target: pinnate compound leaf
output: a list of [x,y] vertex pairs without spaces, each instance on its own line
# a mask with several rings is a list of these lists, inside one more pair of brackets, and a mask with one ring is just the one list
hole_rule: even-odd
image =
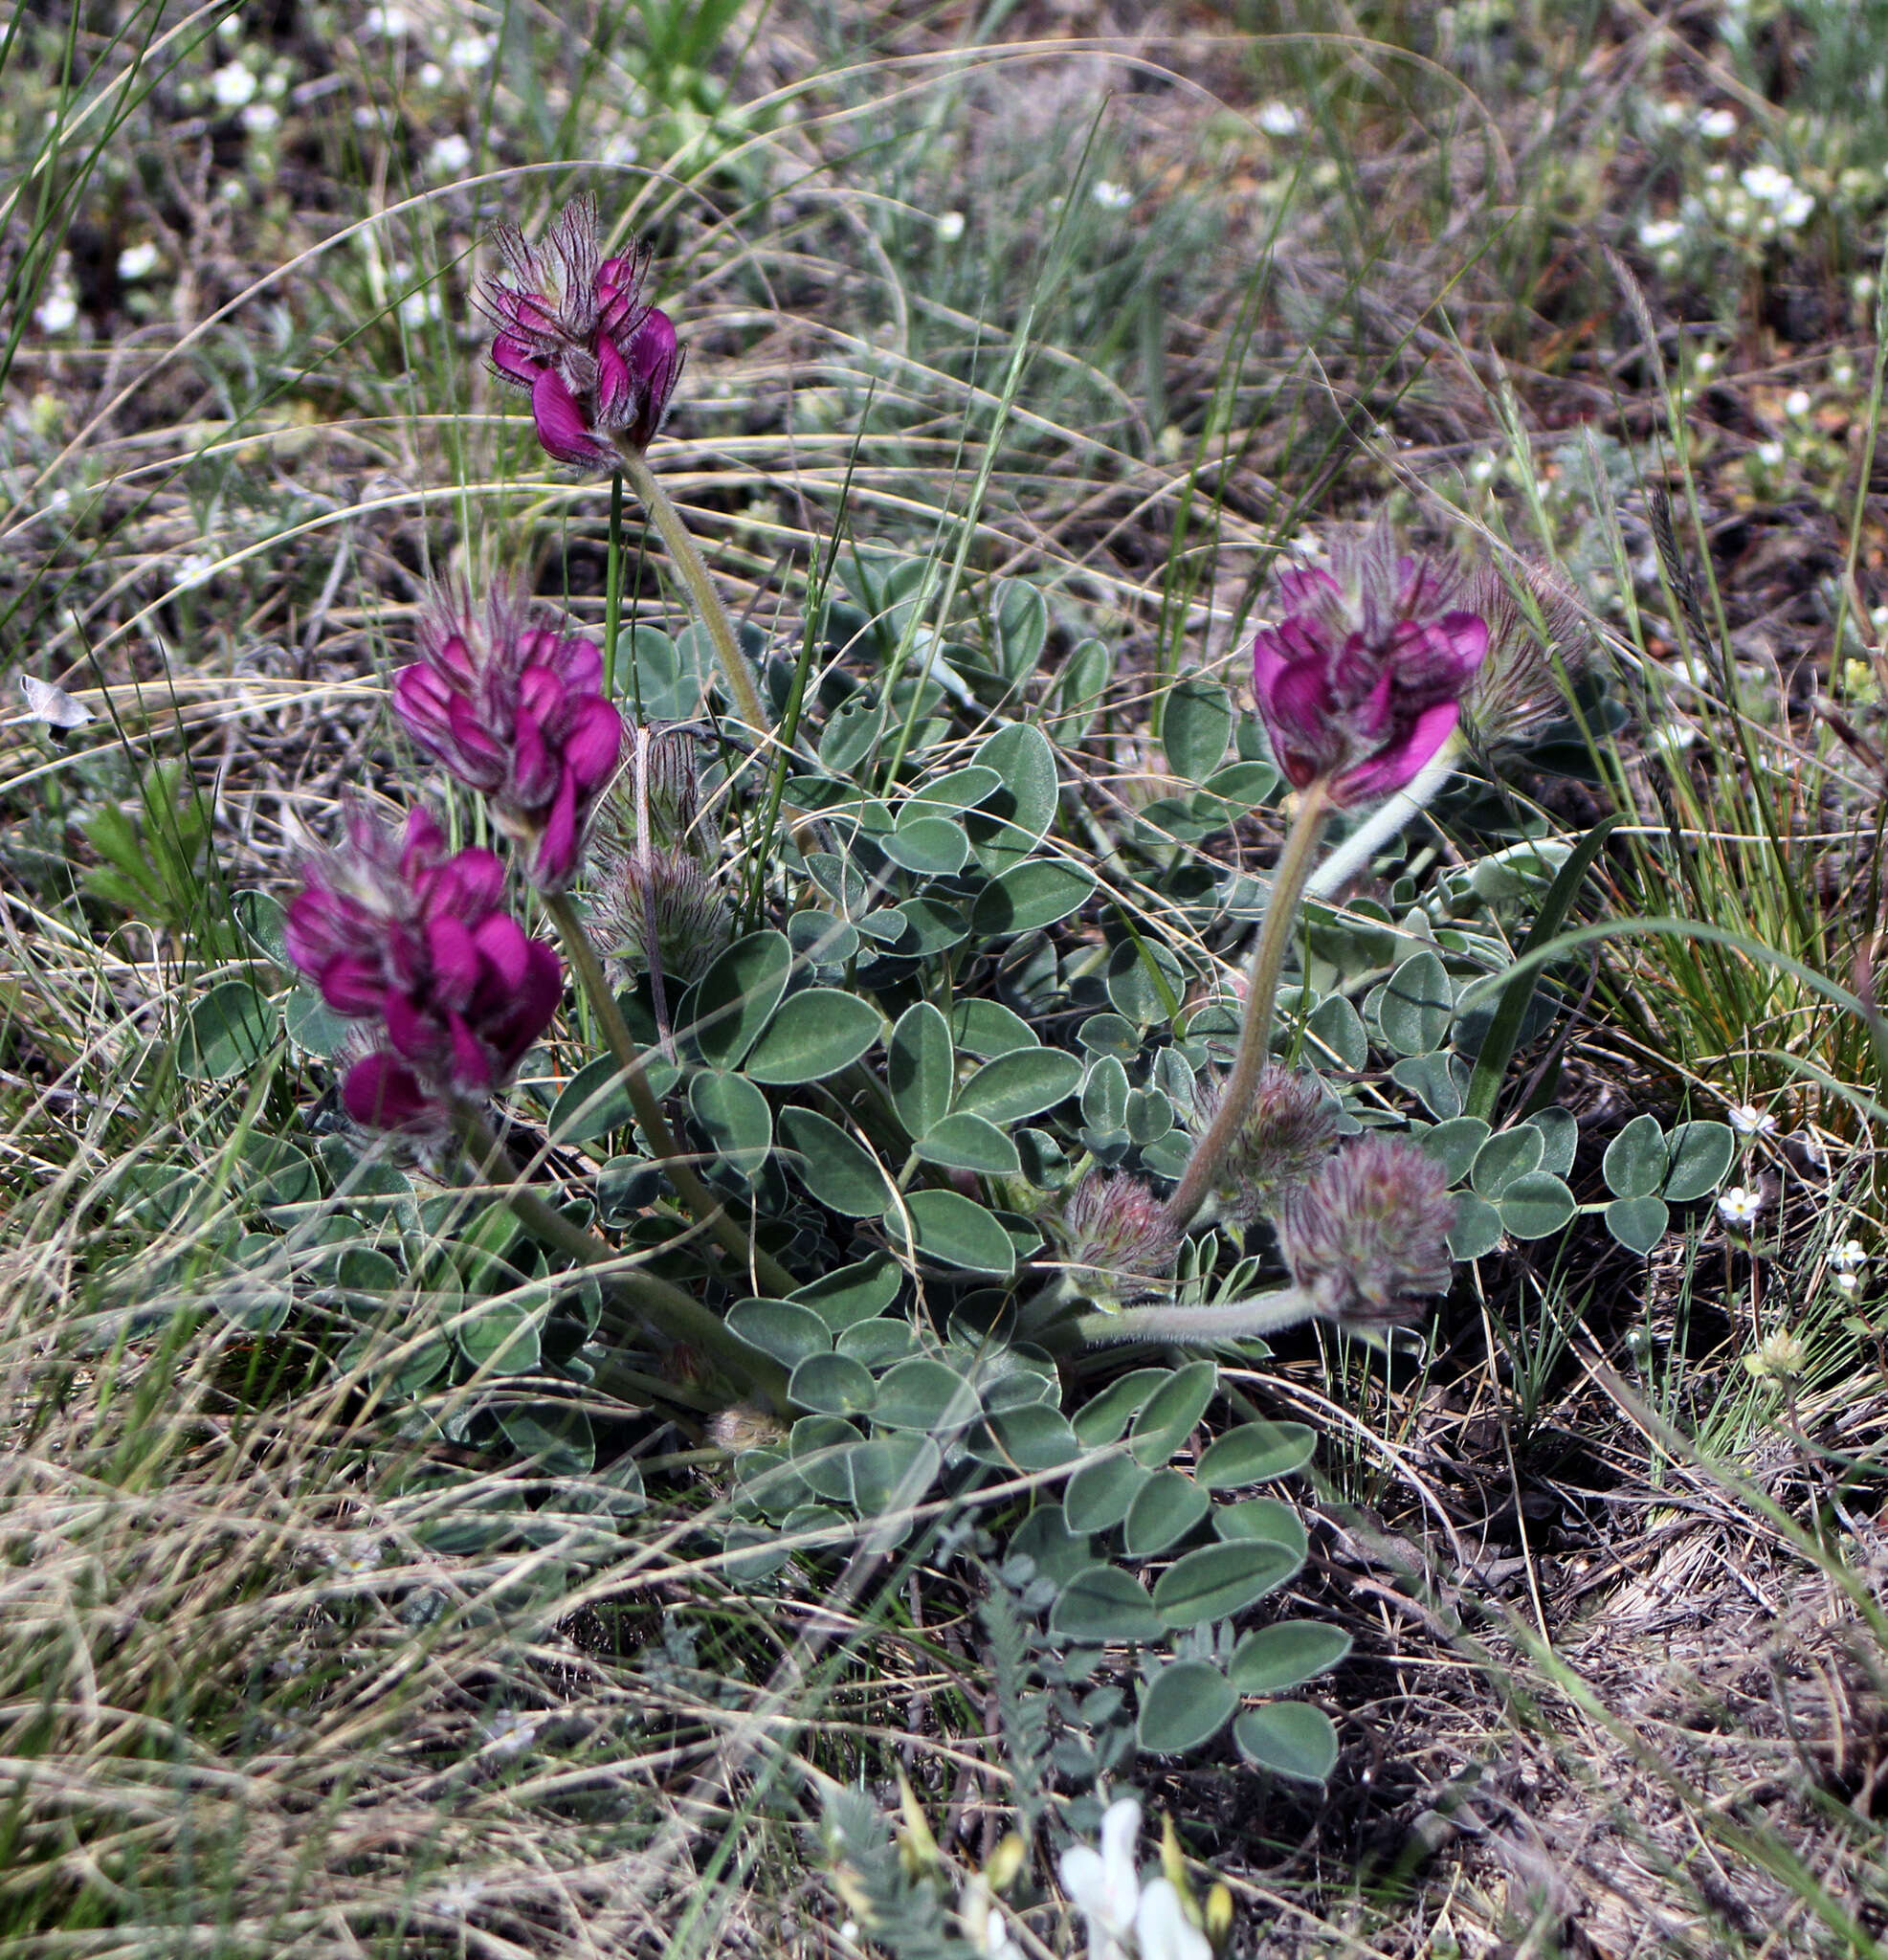
[[1343,1661],[1354,1644],[1349,1635],[1334,1627],[1312,1621],[1286,1621],[1254,1631],[1243,1637],[1235,1648],[1228,1670],[1233,1686],[1242,1694],[1278,1693],[1299,1685]]
[[724,950],[704,974],[692,994],[693,1036],[703,1058],[712,1067],[730,1070],[739,1064],[774,1013],[788,984],[792,963],[791,944],[784,933],[770,929],[747,935]]
[[1188,1552],[1163,1573],[1153,1590],[1153,1606],[1167,1627],[1184,1628],[1226,1618],[1265,1596],[1299,1570],[1301,1561],[1285,1548],[1263,1540],[1220,1542]]
[[850,1065],[872,1048],[883,1030],[877,1009],[855,993],[837,988],[814,988],[788,996],[748,1057],[744,1072],[753,1081],[774,1085],[795,1085],[825,1079]]
[[1506,1233],[1519,1239],[1534,1239],[1544,1237],[1566,1225],[1578,1210],[1571,1192],[1561,1179],[1539,1169],[1518,1178],[1504,1191],[1498,1208],[1501,1224]]
[[1291,1474],[1303,1467],[1315,1451],[1318,1436],[1309,1426],[1297,1422],[1249,1421],[1218,1437],[1201,1456],[1195,1474],[1201,1485],[1211,1492],[1267,1481]]
[[1124,1433],[1130,1420],[1139,1414],[1159,1388],[1172,1379],[1171,1370],[1162,1368],[1143,1368],[1116,1379],[1084,1406],[1074,1418],[1075,1431],[1086,1447],[1097,1448],[1114,1442]]
[[1685,1122],[1676,1126],[1669,1140],[1669,1168],[1661,1190],[1664,1198],[1673,1203],[1691,1202],[1716,1192],[1730,1168],[1735,1149],[1735,1136],[1727,1125],[1709,1120]]
[[1208,1493],[1182,1472],[1170,1468],[1154,1472],[1134,1497],[1123,1525],[1123,1546],[1129,1558],[1154,1558],[1175,1547],[1197,1527],[1211,1507]]
[[1301,1516],[1294,1506],[1277,1498],[1262,1497],[1216,1507],[1213,1515],[1214,1530],[1223,1541],[1261,1540],[1280,1546],[1301,1562],[1308,1554],[1308,1534]]
[[1124,1521],[1137,1495],[1154,1474],[1124,1455],[1109,1455],[1085,1464],[1071,1477],[1064,1494],[1064,1511],[1072,1527],[1084,1533],[1109,1529]]
[[921,1138],[941,1122],[949,1109],[953,1085],[953,1049],[948,1023],[937,1008],[922,1000],[906,1010],[894,1027],[888,1043],[887,1075],[892,1101],[900,1119],[911,1138]]
[[1236,1709],[1238,1696],[1225,1674],[1209,1660],[1192,1659],[1174,1662],[1162,1669],[1143,1694],[1136,1729],[1140,1748],[1158,1754],[1181,1754],[1201,1747],[1218,1733]]
[[1335,1726],[1322,1710],[1299,1702],[1283,1702],[1242,1712],[1234,1723],[1234,1742],[1248,1761],[1277,1775],[1319,1784],[1325,1782],[1338,1760],[1339,1743]]
[[1050,1631],[1063,1640],[1099,1643],[1158,1638],[1166,1629],[1146,1592],[1131,1575],[1115,1566],[1096,1565],[1077,1572],[1064,1586],[1051,1613]]
[[1670,1214],[1666,1202],[1659,1196],[1618,1198],[1609,1204],[1604,1214],[1609,1231],[1621,1245],[1642,1256],[1650,1254],[1663,1238],[1669,1226]]
[[1014,1124],[1052,1108],[1074,1093],[1082,1081],[1082,1065],[1073,1055],[1057,1050],[1031,1046],[998,1056],[974,1072],[957,1092],[956,1109],[1002,1125]]
[[[1163,1467],[1186,1439],[1217,1392],[1217,1369],[1211,1360],[1201,1360],[1176,1370],[1151,1394],[1134,1421],[1130,1450],[1135,1460],[1148,1468]],[[1077,1434],[1083,1433],[1077,1422]]]
[[1640,1198],[1657,1194],[1667,1180],[1669,1158],[1665,1134],[1656,1118],[1647,1113],[1633,1119],[1608,1146],[1601,1165],[1608,1188],[1620,1198]]

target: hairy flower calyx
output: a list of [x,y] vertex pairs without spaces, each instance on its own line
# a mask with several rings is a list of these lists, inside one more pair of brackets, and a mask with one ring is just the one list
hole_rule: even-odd
[[1308,566],[1280,572],[1276,580],[1284,616],[1256,635],[1253,648],[1255,692],[1278,766],[1298,789],[1324,781],[1330,800],[1340,808],[1374,802],[1408,785],[1441,749],[1459,724],[1461,699],[1487,652],[1488,624],[1472,609],[1459,572],[1445,563],[1399,554],[1386,525],[1344,532],[1333,544],[1328,566]]

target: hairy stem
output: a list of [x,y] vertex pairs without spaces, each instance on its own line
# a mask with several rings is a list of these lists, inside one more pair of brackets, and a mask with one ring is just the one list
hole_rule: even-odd
[[1328,781],[1320,778],[1304,790],[1277,864],[1253,964],[1239,1045],[1213,1121],[1196,1143],[1166,1209],[1170,1223],[1184,1231],[1204,1202],[1246,1116],[1268,1054],[1274,1006],[1285,957],[1329,804]]
[[769,726],[753,674],[740,647],[735,626],[713,582],[704,561],[674,502],[640,453],[624,451],[624,472],[654,521],[712,641],[736,710],[742,721],[757,733],[765,734]]
[[[668,1335],[709,1356],[744,1386],[765,1398],[780,1414],[788,1408],[786,1373],[774,1361],[752,1350],[729,1332],[721,1320],[681,1289],[653,1274],[632,1268],[620,1268],[601,1277],[603,1283]],[[504,1200],[520,1222],[553,1248],[587,1267],[612,1262],[618,1258],[608,1245],[564,1216],[522,1181],[504,1146],[476,1112],[462,1105],[457,1112],[458,1133],[482,1180],[505,1186]]]
[[[607,699],[613,702],[616,695],[616,657],[620,624],[623,579],[623,477],[620,471],[612,475],[608,551],[604,639],[604,690]],[[637,715],[640,720],[639,689],[637,689]]]
[[1074,1322],[1075,1345],[1088,1348],[1130,1342],[1202,1345],[1260,1337],[1296,1325],[1312,1317],[1316,1310],[1309,1297],[1298,1287],[1289,1287],[1236,1303],[1191,1306],[1153,1305],[1082,1315]]
[[753,1278],[759,1290],[779,1298],[790,1293],[799,1283],[781,1264],[757,1245],[683,1158],[647,1079],[643,1057],[626,1024],[596,954],[566,894],[543,894],[544,904],[611,1051],[622,1068],[624,1088],[655,1162],[670,1179],[687,1210]]

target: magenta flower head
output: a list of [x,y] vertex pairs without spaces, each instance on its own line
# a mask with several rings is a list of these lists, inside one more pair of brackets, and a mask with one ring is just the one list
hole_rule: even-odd
[[595,200],[587,194],[572,201],[552,223],[544,251],[535,250],[513,224],[501,223],[493,235],[512,278],[488,280],[482,303],[499,330],[490,349],[494,369],[501,380],[529,393],[539,438],[553,459],[584,468],[609,470],[618,466],[624,449],[641,453],[659,432],[685,360],[670,318],[640,300],[649,253],[642,245],[622,256],[602,258]]
[[349,1067],[341,1093],[347,1114],[363,1125],[430,1136],[446,1130],[455,1098],[488,1096],[503,1086],[555,1013],[564,985],[561,963],[550,946],[530,937],[502,907],[503,866],[496,855],[477,848],[450,854],[438,823],[425,811],[413,811],[400,835],[357,810],[347,816],[345,843],[306,864],[304,888],[288,905],[284,937],[289,954],[336,1013],[361,1021],[369,1051]]
[[435,590],[419,617],[419,660],[392,677],[392,706],[415,741],[438,758],[453,774],[486,796],[499,826],[525,846],[525,875],[540,891],[560,891],[576,872],[588,819],[616,769],[623,738],[622,716],[602,693],[602,657],[593,641],[533,624],[529,598],[509,583],[499,581],[478,610],[465,590]]
[[1084,1174],[1046,1221],[1064,1255],[1064,1277],[1074,1286],[1104,1304],[1168,1292],[1182,1236],[1160,1202],[1143,1182],[1128,1174],[1092,1170]]
[[1399,555],[1386,526],[1349,530],[1333,544],[1329,567],[1294,568],[1277,577],[1285,617],[1257,635],[1253,648],[1255,690],[1276,758],[1288,779],[1300,790],[1322,778],[1340,808],[1378,800],[1408,785],[1442,747],[1458,724],[1461,701],[1487,651],[1488,628],[1482,616],[1463,604],[1459,574],[1433,561]]

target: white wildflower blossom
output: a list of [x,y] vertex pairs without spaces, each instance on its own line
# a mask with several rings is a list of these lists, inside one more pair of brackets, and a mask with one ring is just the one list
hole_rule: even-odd
[[964,236],[966,222],[964,212],[954,210],[944,212],[936,219],[936,234],[942,242],[955,242]]
[[428,90],[437,89],[444,81],[444,72],[440,65],[432,61],[426,61],[420,68],[415,78],[418,86]]
[[253,134],[267,134],[278,126],[281,119],[279,112],[271,102],[258,100],[248,104],[241,112],[239,120],[246,130]]
[[1648,218],[1640,223],[1637,232],[1638,243],[1648,252],[1657,253],[1674,244],[1682,236],[1685,229],[1681,221],[1676,218]]
[[1090,194],[1094,202],[1107,210],[1119,210],[1128,208],[1134,201],[1134,194],[1129,188],[1107,179],[1099,179],[1092,186]]
[[219,108],[232,112],[241,109],[255,98],[258,85],[256,78],[249,68],[239,61],[233,61],[217,69],[211,78],[211,93]]
[[1783,404],[1785,413],[1794,419],[1801,419],[1809,414],[1811,405],[1811,398],[1808,390],[1800,388],[1790,391]]
[[1778,1126],[1777,1117],[1751,1104],[1742,1103],[1730,1105],[1726,1112],[1728,1124],[1739,1135],[1746,1137],[1774,1134]]
[[411,30],[411,19],[405,9],[396,5],[378,5],[368,9],[363,22],[365,32],[392,38],[404,37]]
[[442,318],[443,309],[439,295],[435,288],[423,288],[408,294],[399,304],[399,316],[403,323],[411,328],[419,327]]
[[1737,1229],[1745,1229],[1754,1224],[1764,1209],[1765,1201],[1761,1192],[1742,1187],[1730,1187],[1720,1195],[1717,1208],[1721,1218],[1727,1225]]
[[78,306],[76,293],[68,278],[61,272],[51,281],[46,296],[35,309],[35,320],[41,331],[50,336],[58,336],[70,331],[78,321]]
[[427,157],[427,167],[430,174],[439,177],[455,176],[465,169],[472,158],[472,148],[466,138],[455,131],[439,138],[432,146]]
[[1259,127],[1265,134],[1277,138],[1288,138],[1298,136],[1306,124],[1303,111],[1294,104],[1275,99],[1262,104],[1256,112],[1255,119]]
[[1786,454],[1783,443],[1776,440],[1769,440],[1756,446],[1753,454],[1757,461],[1766,468],[1773,469],[1783,465]]
[[487,1741],[486,1753],[501,1756],[515,1756],[532,1745],[545,1719],[544,1712],[501,1711],[480,1728]]
[[206,583],[214,571],[215,561],[206,554],[190,554],[177,560],[172,585],[173,591],[180,592],[193,589]]
[[117,261],[117,276],[122,282],[130,283],[144,279],[158,267],[160,260],[159,247],[153,242],[146,240],[121,250]]
[[1088,1960],[1213,1960],[1211,1944],[1188,1917],[1179,1892],[1169,1879],[1158,1878],[1142,1887],[1135,1857],[1143,1812],[1134,1798],[1123,1798],[1109,1806],[1101,1821],[1099,1849],[1079,1843],[1063,1852],[1058,1868],[1063,1889],[1083,1917],[1087,1930]]
[[483,1882],[476,1879],[466,1878],[451,1880],[422,1897],[420,1903],[423,1907],[440,1916],[457,1920],[467,1919],[482,1898],[485,1888]]
[[1828,1254],[1828,1263],[1838,1273],[1855,1274],[1867,1262],[1867,1250],[1859,1240],[1852,1238],[1833,1246]]
[[1700,111],[1697,117],[1695,126],[1699,134],[1711,141],[1726,141],[1736,134],[1739,124],[1735,112],[1726,105]]
[[489,65],[497,50],[498,35],[487,33],[472,33],[454,38],[446,52],[446,64],[460,72],[476,72]]

